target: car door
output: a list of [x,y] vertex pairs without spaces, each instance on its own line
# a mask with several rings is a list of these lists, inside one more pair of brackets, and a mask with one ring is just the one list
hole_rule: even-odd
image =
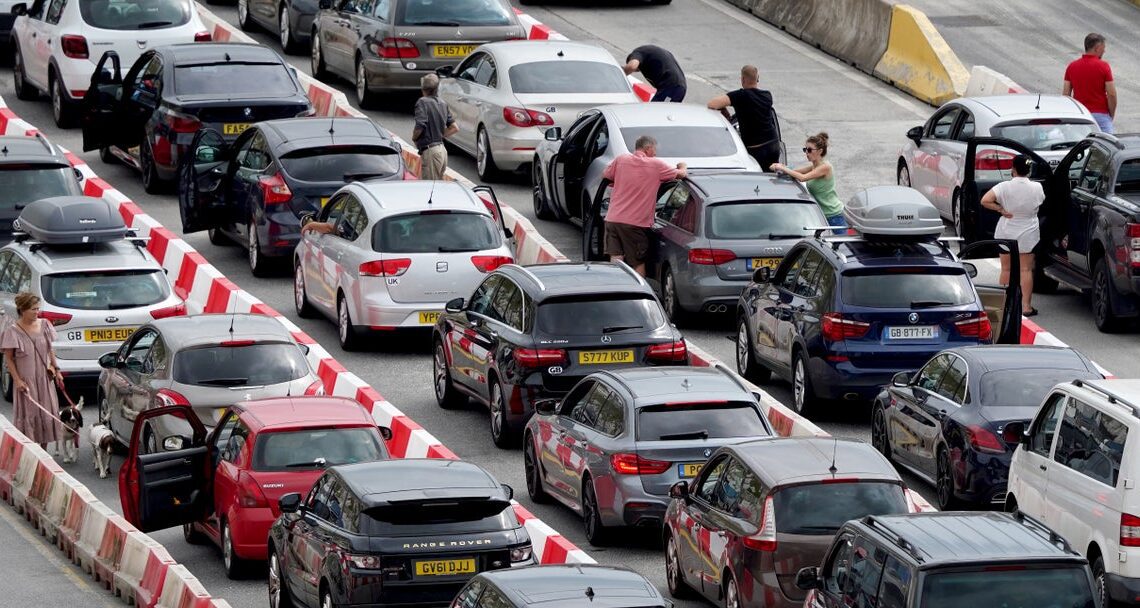
[[947,204],[952,205],[954,192],[959,191],[964,179],[964,165],[968,142],[975,136],[976,126],[975,118],[968,108],[964,107],[960,108],[959,116],[953,127],[951,138],[939,143],[943,150],[942,164],[945,170],[942,174],[946,182],[943,186],[943,190],[950,193]]
[[[522,329],[523,293],[519,286],[510,278],[503,276],[500,285],[496,290],[487,314],[480,323],[473,322],[474,337],[473,342],[477,348],[486,349],[487,355],[477,363],[481,368],[481,377],[485,380],[479,391],[479,397],[489,400],[489,380],[498,357],[507,355],[503,350],[503,346],[518,345],[523,339]],[[508,383],[503,383],[502,389],[510,392],[512,386]],[[494,373],[501,374],[502,370],[494,370]]]
[[1050,477],[1050,469],[1053,465],[1053,448],[1062,417],[1069,402],[1069,397],[1063,393],[1053,393],[1038,412],[1027,432],[1027,443],[1016,450],[1011,468],[1011,481],[1009,489],[1020,509],[1029,515],[1044,521],[1048,510],[1047,493]]
[[686,290],[695,283],[699,274],[689,261],[689,251],[707,245],[707,241],[697,237],[699,217],[703,204],[698,192],[690,183],[682,181],[673,188],[665,205],[658,213],[651,231],[651,237],[649,257],[656,260],[654,273],[649,276],[656,276],[661,283],[662,295],[664,301],[664,273],[667,268],[673,273],[675,290]]
[[816,602],[811,605],[823,608],[847,608],[842,597],[844,588],[851,573],[851,566],[855,536],[852,532],[841,532],[833,542],[829,552],[825,558],[819,572],[819,588],[815,594]]
[[477,343],[478,335],[473,327],[478,323],[485,323],[496,290],[503,278],[500,274],[493,274],[485,279],[474,291],[463,312],[447,321],[445,339],[450,352],[451,369],[454,380],[479,394],[483,394],[486,381],[481,372],[490,353],[482,342]]
[[195,133],[189,148],[194,153],[185,155],[179,166],[179,206],[183,233],[190,233],[223,226],[228,215],[229,201],[227,194],[231,162],[231,147],[220,133],[210,128],[204,128]]
[[[577,474],[573,473],[574,466],[572,438],[572,431],[575,424],[574,415],[577,410],[585,408],[586,401],[591,396],[596,384],[594,380],[584,380],[578,384],[563,398],[555,415],[542,423],[548,427],[540,430],[540,463],[545,473],[545,479],[555,492],[570,501],[577,501],[580,486],[571,485],[571,480],[577,478]],[[558,463],[551,466],[551,462]]]
[[[124,517],[145,533],[197,521],[208,506],[203,499],[210,494],[207,487],[208,450],[205,444],[206,430],[190,406],[178,405],[152,409],[139,416],[132,432],[129,452],[119,472],[119,490]],[[144,440],[143,433],[163,433],[153,443]]]
[[[576,199],[581,187],[581,176],[573,177],[583,162],[588,139],[597,123],[602,120],[600,112],[592,110],[585,113],[569,127],[564,135],[556,153],[548,161],[547,175],[551,178],[548,181],[552,199],[573,219],[580,219],[579,203]],[[572,193],[575,200],[571,200]]]
[[124,126],[117,123],[116,118],[123,104],[123,75],[118,54],[113,51],[108,51],[101,56],[91,77],[89,86],[82,101],[82,117],[83,151],[90,151],[109,147],[115,141],[115,132]]
[[241,472],[239,461],[243,455],[243,450],[248,450],[251,437],[250,430],[240,419],[236,412],[231,410],[224,416],[207,442],[210,449],[212,465],[211,470],[213,495],[212,508],[207,518],[208,523],[214,536],[220,538],[220,516],[241,506],[241,495],[238,489]]
[[236,232],[249,239],[247,228],[253,221],[253,217],[259,213],[261,181],[272,161],[264,135],[258,128],[246,138],[235,142],[234,151],[233,174],[229,181],[229,204],[226,209],[226,224],[232,224]]
[[[360,236],[362,228],[361,218],[365,219],[362,225],[367,226],[367,218],[361,203],[355,194],[349,193],[344,202],[343,212],[335,225],[333,232],[323,240],[323,251],[325,256],[335,260],[336,276],[330,278],[330,285],[334,292],[334,311],[335,309],[335,292],[342,291],[349,307],[351,319],[358,324],[368,325],[367,314],[361,299],[364,295],[359,267],[363,261],[360,251],[355,242]],[[374,254],[369,247],[368,260],[373,259]]]
[[1070,397],[1063,410],[1054,448],[1053,461],[1049,465],[1046,495],[1045,523],[1076,547],[1084,548],[1099,539],[1098,531],[1116,531],[1121,525],[1120,512],[1121,504],[1118,489],[1124,445],[1127,438],[1127,423],[1075,397]]
[[939,211],[943,217],[953,217],[950,205],[951,192],[948,191],[949,184],[958,179],[957,164],[951,156],[954,144],[954,131],[961,114],[961,107],[951,104],[941,110],[931,119],[919,150],[919,158],[912,179],[916,180],[914,187],[924,194]]
[[930,412],[945,407],[936,391],[953,362],[949,354],[943,353],[935,356],[915,374],[908,391],[900,391],[891,433],[896,439],[896,454],[901,460],[933,477],[933,462],[936,439],[940,433],[940,420]]
[[967,141],[961,192],[962,215],[961,220],[961,236],[969,243],[979,240],[992,238],[999,216],[996,212],[981,207],[981,198],[998,183],[1010,179],[1013,159],[1017,154],[1028,156],[1032,162],[1030,179],[1042,183],[1047,196],[1046,202],[1038,212],[1042,217],[1048,208],[1053,172],[1048,162],[1027,147],[1018,142],[1002,138],[986,137],[974,137]]
[[322,21],[322,26],[325,30],[325,39],[326,59],[327,65],[335,71],[347,77],[354,76],[357,35],[352,28],[352,18],[359,14],[359,6],[362,0],[335,0],[332,13],[326,13],[326,17]]
[[1111,180],[1104,179],[1111,169],[1112,156],[1100,143],[1092,143],[1088,149],[1088,157],[1077,183],[1071,190],[1068,207],[1065,214],[1067,224],[1069,228],[1065,254],[1069,265],[1091,275],[1092,269],[1089,262],[1089,255],[1093,226],[1090,220],[1090,213],[1097,199],[1106,193]]
[[333,475],[326,473],[314,484],[307,498],[304,509],[299,512],[288,533],[289,561],[287,569],[291,574],[291,588],[307,606],[317,606],[319,599],[320,566],[324,556],[322,541],[324,534],[321,527],[330,513],[328,505],[331,487],[334,482]]
[[597,444],[599,416],[607,401],[614,396],[613,390],[601,382],[595,382],[593,388],[570,411],[566,428],[565,442],[569,448],[565,464],[567,489],[573,499],[577,501],[584,490],[584,477],[587,469],[593,467],[594,474],[590,477],[594,485],[593,489],[599,505],[613,504],[614,492],[612,481],[598,465],[602,463],[599,457]]
[[488,56],[486,52],[476,52],[467,57],[455,69],[453,77],[442,79],[439,91],[439,95],[448,105],[459,131],[448,139],[457,143],[466,150],[473,151],[475,146],[476,124],[478,113],[476,94],[482,87],[475,82],[482,65]]
[[[649,250],[646,262],[646,274],[652,282],[658,280],[661,269],[667,260],[672,243],[663,242],[663,232],[666,226],[670,225],[672,217],[677,213],[680,204],[674,201],[674,192],[681,187],[688,188],[687,184],[681,180],[677,182],[666,182],[660,186],[655,209],[654,223],[651,228]],[[677,193],[676,197],[680,198],[681,194]]]
[[791,330],[791,304],[796,279],[810,251],[802,247],[791,251],[784,259],[770,282],[762,286],[761,294],[752,300],[751,305],[752,326],[755,333],[753,339],[755,354],[765,365],[779,373],[786,375],[787,371],[782,362],[785,358],[779,351],[789,340],[788,334]]
[[121,415],[121,436],[129,435],[126,430],[136,424],[136,420],[141,413],[151,406],[151,393],[148,383],[155,370],[146,364],[150,349],[158,339],[158,331],[152,328],[145,328],[132,335],[121,358],[118,362],[117,375],[122,381],[113,383],[115,390],[119,391],[117,404]]
[[1059,263],[1069,266],[1068,248],[1071,240],[1070,235],[1071,230],[1070,217],[1073,193],[1080,184],[1083,173],[1090,157],[1090,149],[1093,145],[1092,140],[1086,139],[1077,143],[1053,170],[1053,174],[1045,184],[1046,199],[1040,212],[1041,222],[1041,245],[1038,250],[1039,265]]
[[691,485],[692,490],[680,513],[677,532],[679,537],[678,548],[680,566],[685,574],[685,578],[696,590],[714,601],[719,600],[718,594],[719,590],[706,583],[715,565],[710,563],[714,558],[711,542],[710,517],[718,496],[717,489],[731,459],[728,454],[721,454],[707,464]]
[[809,249],[804,254],[802,265],[790,272],[780,289],[779,321],[775,351],[776,363],[779,368],[791,370],[794,347],[803,340],[807,344],[819,331],[820,315],[816,310],[815,284],[819,269],[828,264],[819,253]]
[[[336,280],[339,273],[339,260],[329,255],[328,249],[336,247],[332,240],[338,238],[333,235],[315,231],[304,231],[302,239],[308,258],[305,264],[306,273],[305,282],[308,297],[330,317],[336,314]],[[321,211],[315,220],[337,226],[343,214],[350,194],[343,192],[332,199]]]
[[[114,117],[120,123],[112,134],[110,143],[124,152],[137,158],[139,153],[138,146],[147,142],[151,134],[147,130],[162,99],[164,64],[164,57],[155,50],[142,55],[126,74],[123,81],[122,100]],[[159,122],[159,126],[166,126]]]

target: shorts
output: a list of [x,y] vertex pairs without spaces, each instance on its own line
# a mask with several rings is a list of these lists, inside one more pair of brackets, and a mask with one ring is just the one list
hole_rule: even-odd
[[605,253],[610,256],[621,256],[628,266],[635,267],[645,263],[649,244],[648,229],[628,224],[605,222]]
[[747,147],[748,154],[754,158],[760,165],[763,172],[769,172],[771,165],[780,161],[780,147],[778,143],[769,144],[751,147]]
[[687,91],[686,86],[674,85],[657,89],[650,102],[674,102],[678,103],[683,102]]

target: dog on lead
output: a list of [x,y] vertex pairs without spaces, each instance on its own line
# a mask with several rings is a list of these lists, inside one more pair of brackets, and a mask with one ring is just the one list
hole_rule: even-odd
[[59,418],[65,430],[65,436],[57,442],[63,457],[64,464],[77,462],[79,443],[79,432],[84,424],[81,412],[83,405],[82,396],[75,405],[62,408],[59,413]]
[[100,478],[107,478],[109,474],[113,445],[116,440],[113,433],[108,427],[103,424],[98,424],[91,427],[89,434],[89,440],[92,447],[94,464]]

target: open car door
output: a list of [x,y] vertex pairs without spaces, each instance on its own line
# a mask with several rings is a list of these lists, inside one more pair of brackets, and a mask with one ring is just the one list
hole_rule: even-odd
[[137,416],[132,433],[128,455],[119,472],[119,491],[125,519],[144,532],[164,529],[199,520],[209,507],[210,490],[204,486],[209,482],[205,428],[190,406],[178,405],[146,410]]
[[219,132],[210,128],[201,128],[195,135],[188,149],[190,153],[183,156],[179,169],[179,204],[184,234],[218,227],[229,222],[231,214],[227,208],[226,197],[231,147]]
[[[1016,240],[1000,239],[987,239],[963,244],[959,252],[959,259],[964,260],[979,260],[982,264],[971,264],[973,270],[970,275],[981,300],[991,326],[993,344],[1019,344],[1021,336],[1022,300],[1019,278],[1020,274],[1019,253]],[[998,279],[1000,265],[999,254],[1010,254],[1010,279],[1006,286],[1001,286]]]
[[495,220],[499,223],[504,234],[504,238],[507,240],[512,251],[517,254],[515,237],[513,232],[507,227],[501,205],[493,189],[489,186],[484,185],[474,186],[472,190],[482,201]]
[[1052,184],[1053,171],[1046,160],[1021,143],[1008,139],[989,137],[969,138],[964,165],[964,176],[961,196],[964,212],[961,220],[962,236],[968,243],[981,239],[993,238],[999,213],[981,207],[981,198],[997,184],[1012,178],[1013,159],[1021,153],[1032,160],[1030,179],[1042,183],[1047,199],[1039,213],[1041,217],[1045,216]]
[[115,119],[122,95],[123,81],[119,55],[114,51],[106,51],[100,59],[91,77],[90,84],[82,102],[82,113],[83,151],[90,151],[110,147],[114,142],[114,132],[123,127]]

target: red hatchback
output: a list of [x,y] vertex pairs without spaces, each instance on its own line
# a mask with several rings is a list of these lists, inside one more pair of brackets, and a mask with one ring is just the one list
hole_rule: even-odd
[[[392,436],[389,428],[377,426],[368,411],[351,399],[328,396],[309,396],[265,399],[239,403],[227,409],[209,434],[191,406],[178,405],[147,410],[139,414],[134,424],[128,457],[119,474],[119,490],[125,518],[144,532],[182,525],[187,542],[195,543],[209,540],[221,547],[227,575],[233,578],[242,573],[246,561],[267,559],[268,530],[279,514],[278,497],[292,492],[305,494],[327,466],[388,459],[385,440]],[[141,442],[143,436],[158,439]]]

